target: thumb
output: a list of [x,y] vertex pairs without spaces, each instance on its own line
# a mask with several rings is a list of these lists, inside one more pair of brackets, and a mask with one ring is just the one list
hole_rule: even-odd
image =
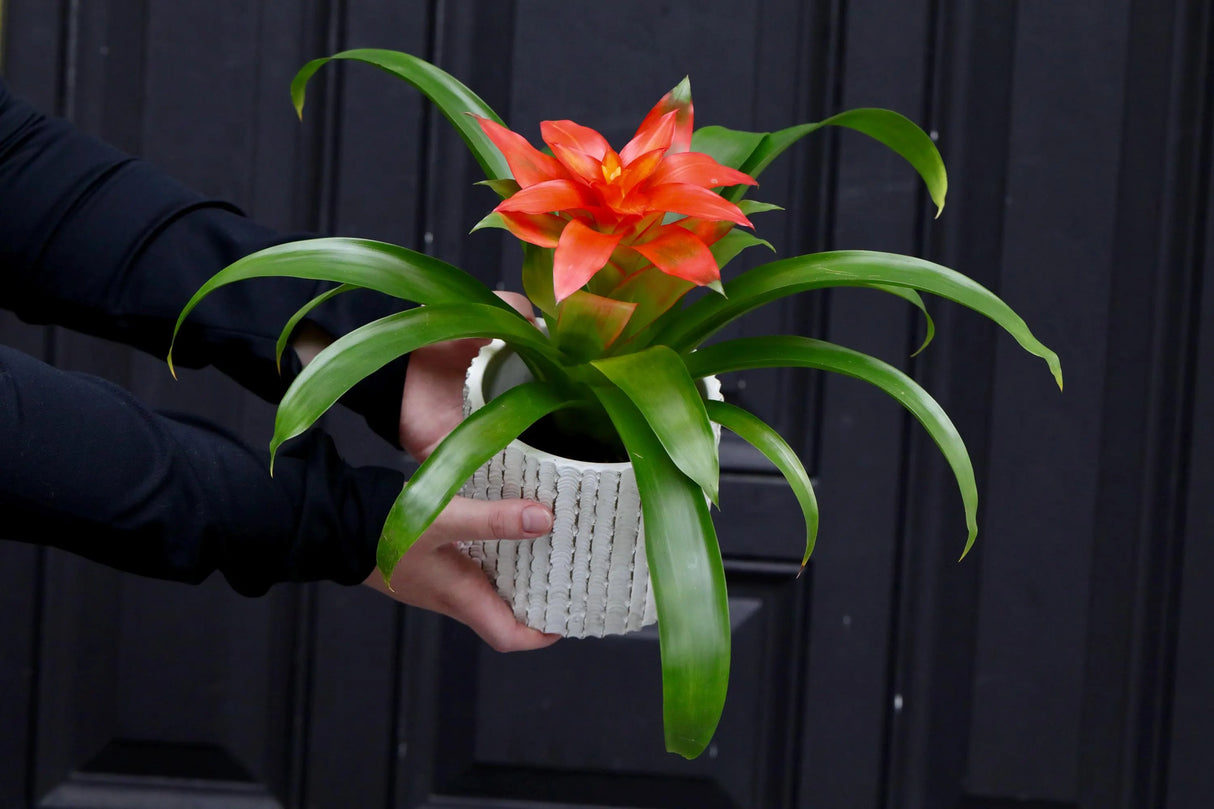
[[459,541],[536,538],[550,532],[553,520],[552,512],[545,506],[531,500],[515,499],[487,501],[455,497],[438,516],[422,538],[429,545],[440,545]]

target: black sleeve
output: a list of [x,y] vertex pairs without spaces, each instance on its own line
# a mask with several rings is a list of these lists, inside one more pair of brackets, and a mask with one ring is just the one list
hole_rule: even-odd
[[152,413],[119,387],[94,377],[54,369],[15,350],[0,346],[0,507],[0,538],[57,546],[116,568],[158,578],[198,583],[218,569],[242,595],[260,595],[278,581],[331,579],[346,584],[360,583],[373,569],[380,526],[404,480],[399,472],[373,467],[353,469],[340,460],[327,437],[313,431],[279,455],[271,478],[266,454],[253,452],[237,440],[202,422]]
[[[0,305],[30,323],[53,323],[130,345],[161,357],[166,356],[173,326],[185,303],[213,273],[247,254],[288,238],[245,217],[231,204],[206,198],[168,178],[150,164],[128,156],[73,129],[67,122],[44,116],[10,93],[0,80]],[[274,346],[280,330],[294,311],[329,285],[295,279],[259,279],[222,288],[192,312],[175,344],[174,361],[184,367],[214,366],[262,398],[276,402],[300,368],[293,352],[287,352],[281,377],[275,367]],[[397,446],[400,397],[406,367],[403,358],[364,381],[342,401],[362,414],[375,431]],[[403,306],[401,302],[369,293],[348,293],[316,309],[310,318],[334,337]]]

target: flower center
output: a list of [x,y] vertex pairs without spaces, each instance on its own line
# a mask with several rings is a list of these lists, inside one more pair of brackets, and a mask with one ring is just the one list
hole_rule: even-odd
[[601,167],[601,171],[605,181],[610,184],[619,177],[622,171],[622,167],[618,155],[613,150],[609,150],[604,156]]

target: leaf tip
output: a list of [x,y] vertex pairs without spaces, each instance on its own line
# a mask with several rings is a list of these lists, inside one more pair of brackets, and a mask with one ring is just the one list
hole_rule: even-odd
[[390,541],[386,533],[380,536],[377,548],[376,568],[383,578],[385,585],[390,592],[396,592],[392,585],[392,575],[399,559],[394,557]]
[[277,439],[271,441],[269,449],[269,473],[272,478],[273,476],[277,450],[282,444]]
[[977,532],[976,528],[971,527],[967,541],[957,562],[963,561],[970,552],[975,543]]

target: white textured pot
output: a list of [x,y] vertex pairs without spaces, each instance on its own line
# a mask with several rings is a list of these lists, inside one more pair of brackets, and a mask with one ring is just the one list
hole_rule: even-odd
[[[658,620],[646,557],[640,500],[631,463],[586,462],[554,455],[515,440],[474,474],[461,494],[478,499],[528,498],[549,505],[555,518],[551,533],[533,540],[480,541],[461,543],[461,549],[479,563],[500,594],[512,607],[517,619],[536,629],[569,637],[601,636],[631,632]],[[502,392],[531,378],[525,364],[497,339],[483,348],[468,369],[464,392],[465,415]],[[714,378],[703,380],[708,397],[721,399],[719,382]]]

